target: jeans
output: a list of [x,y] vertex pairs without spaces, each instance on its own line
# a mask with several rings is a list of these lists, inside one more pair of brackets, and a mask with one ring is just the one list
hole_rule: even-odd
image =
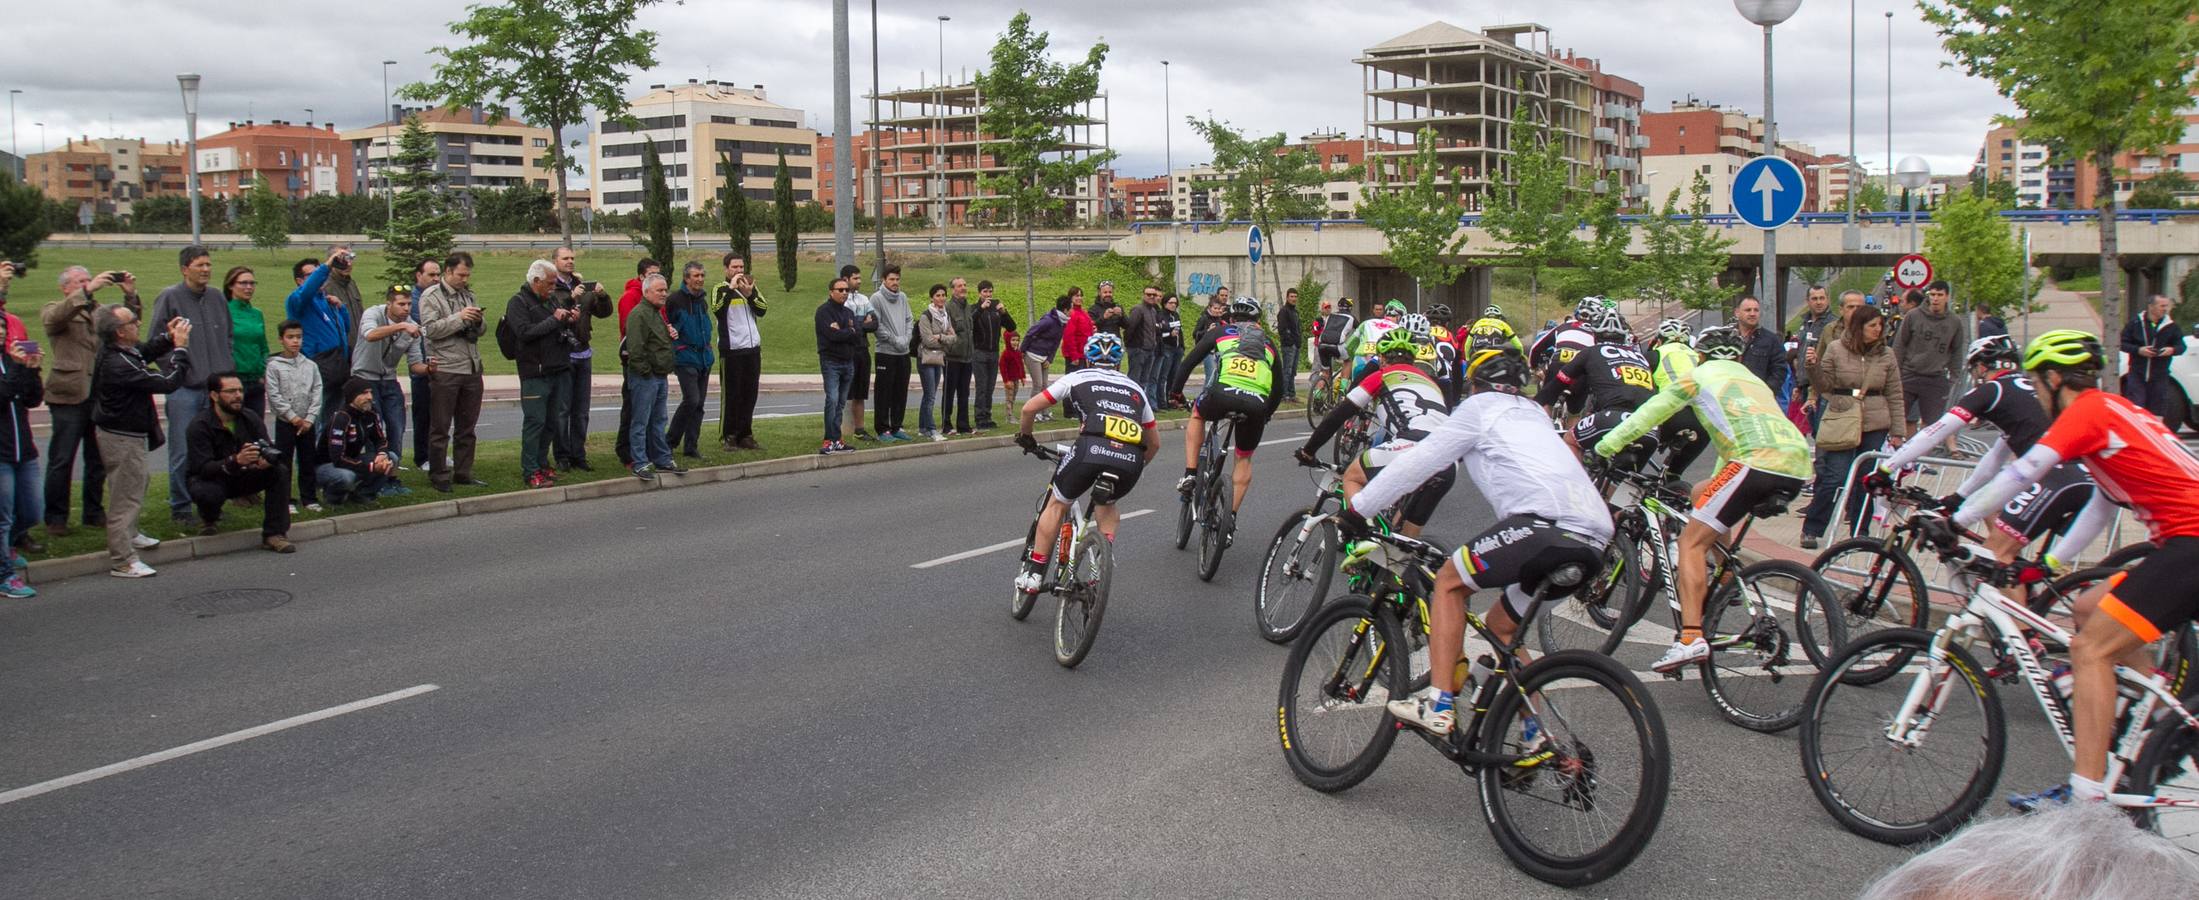
[[333,503],[373,499],[390,480],[387,476],[376,474],[369,470],[363,472],[329,463],[319,463],[312,473],[319,487]]
[[[853,361],[821,358],[820,363],[825,393],[824,420],[824,441],[839,442],[842,438],[841,426],[849,391],[854,377],[855,365]],[[880,434],[888,433],[881,411],[878,428]]]
[[666,441],[669,446],[682,447],[688,455],[698,454],[710,370],[705,367],[680,366],[675,368],[681,391],[681,402],[670,420]]
[[953,411],[952,426],[955,430],[966,433],[971,431],[970,410],[970,396],[972,368],[968,361],[958,362],[949,360],[945,366],[945,383],[940,410],[940,425],[949,425],[949,408]]
[[1156,370],[1154,377],[1155,396],[1149,398],[1157,410],[1165,407],[1168,402],[1168,389],[1173,383],[1182,359],[1181,352],[1164,347],[1157,351]]
[[243,410],[264,424],[266,420],[266,404],[264,379],[240,379],[245,389]]
[[1280,366],[1284,379],[1282,387],[1283,396],[1287,399],[1295,399],[1297,395],[1296,384],[1296,375],[1301,348],[1294,342],[1280,342],[1277,348]]
[[298,473],[296,498],[302,504],[316,503],[318,496],[315,474],[318,463],[320,426],[316,425],[302,434],[285,421],[271,424],[270,436],[287,463]]
[[82,521],[87,527],[104,521],[103,493],[106,477],[106,470],[90,420],[92,402],[88,401],[75,404],[49,404],[51,434],[45,459],[49,465],[43,492],[45,504],[44,520],[47,525],[66,525],[69,513],[70,482],[80,447],[84,460]]
[[996,353],[973,352],[970,365],[974,387],[975,428],[989,429],[997,427],[993,416],[994,390],[998,380],[998,357]]
[[1152,385],[1154,373],[1157,367],[1157,352],[1147,349],[1129,348],[1127,352],[1128,358],[1128,369],[1127,373],[1146,395],[1148,400],[1158,409],[1159,399]]
[[389,444],[388,450],[396,461],[401,462],[403,457],[404,433],[406,424],[405,409],[406,399],[398,381],[394,378],[369,382],[375,407],[385,427]]
[[665,375],[628,375],[628,390],[631,400],[631,416],[628,437],[635,468],[646,463],[669,468],[674,462],[665,437],[667,419],[668,381]]
[[760,348],[743,349],[725,352],[721,382],[721,440],[753,438],[753,421],[760,383]]
[[427,468],[429,438],[429,425],[432,409],[432,376],[410,375],[411,400],[412,410],[411,421],[413,453],[417,467]]
[[918,368],[922,391],[919,414],[919,428],[922,433],[929,434],[937,431],[934,414],[934,406],[939,394],[940,383],[944,373],[944,365],[925,365],[920,364]]
[[571,469],[586,461],[586,445],[592,388],[592,357],[572,358],[568,369],[550,376],[564,380],[562,397],[566,400],[563,414],[554,420],[552,457],[558,467]]
[[541,376],[522,378],[520,404],[522,414],[520,463],[522,477],[531,475],[549,466],[549,449],[554,440],[555,429],[562,423],[565,410],[565,393],[569,384],[562,371],[553,371]]
[[192,517],[187,475],[187,430],[189,425],[208,405],[208,392],[203,388],[179,388],[170,394],[165,404],[167,462],[170,490],[169,502],[172,516],[180,520]]
[[[873,395],[874,431],[880,435],[904,430],[911,359],[909,355],[880,352],[875,355],[875,384]],[[849,361],[850,378],[852,382],[853,362]]]
[[1908,411],[1907,421],[1929,425],[1943,416],[1948,404],[1948,396],[1951,389],[1951,381],[1945,374],[1911,374],[1902,376],[1902,384]]
[[2184,422],[2167,422],[2166,415],[2169,409],[2169,392],[2172,381],[2166,374],[2150,380],[2126,374],[2123,379],[2123,393],[2125,397],[2145,410],[2163,418],[2171,433],[2180,431]]
[[[438,373],[434,375],[430,430],[429,460],[432,483],[445,486],[472,479],[476,440],[475,429],[483,399],[483,378],[479,374]],[[445,466],[446,450],[451,463]]]
[[188,499],[196,505],[201,520],[208,525],[218,524],[227,500],[256,493],[262,495],[263,516],[262,537],[286,536],[289,525],[290,482],[291,470],[287,465],[278,463],[266,469],[250,469],[213,479],[195,477],[190,479]]
[[[39,460],[34,457],[18,463],[0,462],[0,531],[13,536],[26,530],[40,514],[44,506],[43,489]],[[0,552],[0,580],[13,574],[12,552]]]
[[[1835,495],[1859,454],[1878,450],[1883,447],[1888,433],[1885,429],[1863,433],[1858,447],[1838,451],[1818,450],[1815,466],[1815,485],[1810,503],[1805,510],[1802,532],[1805,536],[1822,536],[1831,520],[1834,509]],[[1862,531],[1859,520],[1865,498],[1859,482],[1850,486],[1845,505],[1849,536]]]

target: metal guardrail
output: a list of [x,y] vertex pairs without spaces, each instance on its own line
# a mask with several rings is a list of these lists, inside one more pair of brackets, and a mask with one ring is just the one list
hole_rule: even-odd
[[[1020,232],[995,235],[949,235],[943,244],[939,235],[888,235],[887,248],[907,252],[948,252],[1021,253],[1024,245]],[[45,246],[72,249],[175,249],[191,244],[189,235],[147,234],[93,234],[55,234],[43,242]],[[1043,252],[1097,253],[1107,251],[1122,233],[1041,233],[1033,236],[1033,247]],[[464,249],[549,249],[563,245],[560,235],[460,235],[455,236],[455,245]],[[343,244],[359,249],[379,249],[383,242],[360,235],[291,235],[292,246],[312,248]],[[624,233],[575,233],[575,246],[602,249],[623,249],[639,247]],[[254,245],[248,236],[232,234],[207,234],[199,243],[215,250],[249,249]],[[731,243],[723,234],[691,233],[680,238],[682,248],[722,249]],[[832,247],[833,235],[802,236],[800,246],[811,249]],[[752,245],[757,254],[776,252],[775,239],[759,234]],[[859,254],[873,245],[867,236],[857,242]]]
[[[2027,223],[2048,222],[2062,224],[2098,221],[2101,217],[2097,210],[2005,210],[1999,214],[2006,220]],[[2167,221],[2199,221],[2199,209],[2175,210],[2117,210],[2117,221],[2157,224]],[[1208,229],[1240,228],[1254,224],[1251,220],[1210,220],[1175,223],[1165,222],[1138,222],[1128,224],[1129,232],[1134,235],[1148,228],[1160,229],[1187,226],[1194,235]],[[1921,210],[1910,212],[1886,212],[1858,213],[1855,220],[1862,224],[1904,225],[1934,221],[1930,211]],[[1277,225],[1307,228],[1317,232],[1325,226],[1366,226],[1364,219],[1328,219],[1283,220]],[[1735,214],[1707,214],[1702,216],[1675,215],[1668,217],[1674,221],[1696,221],[1728,228],[1744,227],[1746,223]],[[1848,220],[1847,213],[1805,213],[1796,216],[1792,224],[1805,228],[1815,225],[1845,225]],[[1640,224],[1656,220],[1660,216],[1648,214],[1628,214],[1617,217],[1622,223]],[[1482,216],[1468,213],[1459,217],[1461,227],[1479,227]],[[1590,225],[1584,221],[1578,228],[1587,229]]]

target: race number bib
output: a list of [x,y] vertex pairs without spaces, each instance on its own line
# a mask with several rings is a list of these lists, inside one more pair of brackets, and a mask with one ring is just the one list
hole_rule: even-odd
[[1242,356],[1231,356],[1224,360],[1223,368],[1224,374],[1237,377],[1246,378],[1257,377],[1257,363],[1253,358]]
[[1636,366],[1619,366],[1615,371],[1624,385],[1646,389],[1654,389],[1651,373],[1647,370]]
[[1113,415],[1104,415],[1103,420],[1103,436],[1109,440],[1129,444],[1143,443],[1144,429],[1140,424],[1130,419]]

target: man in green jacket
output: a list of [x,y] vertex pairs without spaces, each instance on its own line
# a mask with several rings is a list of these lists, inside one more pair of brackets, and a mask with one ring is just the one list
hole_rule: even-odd
[[634,460],[631,472],[643,481],[655,481],[659,471],[678,473],[686,471],[674,461],[666,436],[667,419],[668,377],[676,367],[675,332],[664,319],[663,309],[670,293],[668,282],[659,272],[643,278],[641,304],[637,304],[625,320],[627,357],[626,366],[631,414],[628,437]]

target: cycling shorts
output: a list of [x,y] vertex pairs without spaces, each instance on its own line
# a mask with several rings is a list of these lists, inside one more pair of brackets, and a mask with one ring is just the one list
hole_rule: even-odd
[[1572,428],[1572,435],[1581,448],[1592,448],[1603,436],[1616,428],[1627,416],[1627,411],[1618,409],[1602,409],[1587,413],[1576,419]]
[[2199,613],[2199,587],[2190,580],[2190,574],[2199,564],[2199,537],[2179,536],[2162,539],[2159,547],[2129,570],[2117,573],[2108,581],[2110,592],[2100,602],[2099,609],[2148,642],[2156,640],[2164,633],[2180,627]]
[[1194,403],[1194,411],[1211,425],[1233,413],[1243,416],[1235,427],[1235,450],[1240,457],[1250,457],[1260,442],[1269,413],[1266,400],[1254,394],[1223,386],[1206,388]]
[[1545,519],[1525,514],[1507,517],[1459,547],[1450,561],[1458,570],[1469,592],[1487,589],[1505,588],[1506,601],[1515,618],[1523,618],[1542,579],[1563,565],[1579,563],[1592,575],[1601,567],[1602,544],[1568,531]]
[[1323,344],[1316,344],[1317,356],[1322,368],[1326,369],[1333,368],[1338,361],[1345,356],[1343,349],[1339,346]]
[[[1408,495],[1399,505],[1402,520],[1415,526],[1425,526],[1431,519],[1440,502],[1454,486],[1457,478],[1457,466],[1446,468],[1439,474]],[[1371,448],[1362,454],[1359,463],[1368,481],[1379,475],[1383,464],[1403,452],[1403,448],[1392,450],[1380,450]]]
[[1072,503],[1093,487],[1103,475],[1113,475],[1114,485],[1112,493],[1105,497],[1095,496],[1095,502],[1102,505],[1110,504],[1129,493],[1135,486],[1144,465],[1143,450],[1137,446],[1088,437],[1079,439],[1060,459],[1052,482],[1052,494],[1063,503]]
[[1995,527],[2007,536],[2027,543],[2047,534],[2065,531],[2092,498],[2095,486],[2078,465],[2063,462],[2052,470],[2037,483],[2010,500],[1995,521]]
[[1751,515],[1760,515],[1759,508],[1775,500],[1781,505],[1792,503],[1805,483],[1802,479],[1758,470],[1738,462],[1727,462],[1698,488],[1694,500],[1693,518],[1725,535]]

